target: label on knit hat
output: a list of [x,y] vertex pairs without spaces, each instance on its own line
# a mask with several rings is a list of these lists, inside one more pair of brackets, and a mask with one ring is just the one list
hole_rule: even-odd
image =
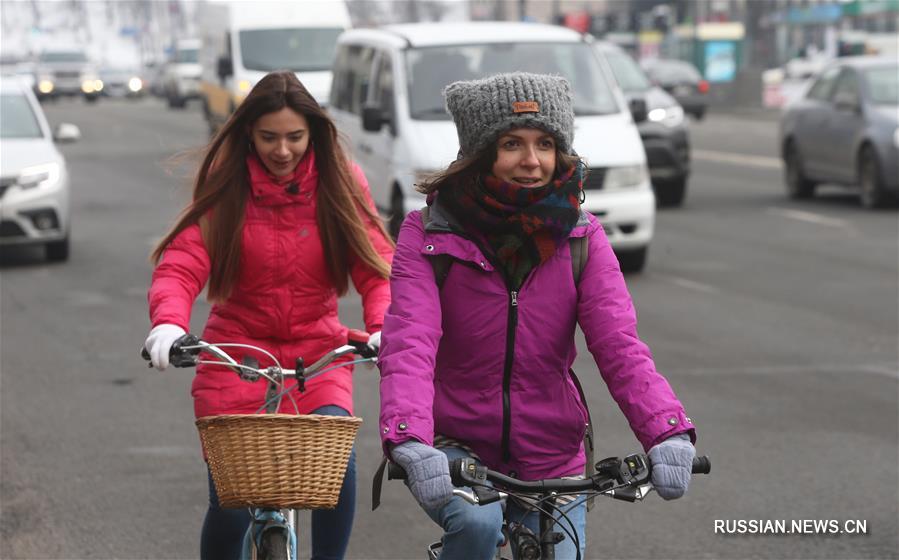
[[526,102],[513,102],[512,105],[513,113],[539,113],[539,104],[534,101],[528,101]]

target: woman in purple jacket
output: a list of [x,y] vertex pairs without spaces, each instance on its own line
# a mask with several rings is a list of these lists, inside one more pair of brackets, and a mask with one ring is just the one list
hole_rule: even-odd
[[[584,435],[588,414],[569,372],[575,358],[575,327],[579,324],[606,384],[653,463],[653,482],[663,499],[683,496],[689,484],[695,437],[693,426],[665,378],[656,371],[649,349],[637,336],[635,311],[616,258],[598,220],[580,209],[584,166],[572,151],[573,115],[569,82],[561,77],[516,73],[451,84],[445,91],[447,106],[457,126],[461,157],[420,189],[428,195],[427,219],[412,211],[401,228],[391,275],[392,302],[385,317],[380,355],[381,383],[380,429],[386,454],[407,471],[409,489],[431,518],[444,529],[442,560],[491,558],[501,541],[502,512],[499,504],[473,506],[453,496],[447,460],[471,455],[490,468],[526,480],[580,475],[585,469]],[[575,282],[569,238],[587,237],[587,259],[579,279]],[[574,521],[583,554],[586,505],[578,499],[565,514]],[[510,501],[507,516],[537,530],[538,514]],[[557,558],[574,558],[577,551],[568,537],[555,547]],[[444,279],[439,277],[431,259],[448,261]]]

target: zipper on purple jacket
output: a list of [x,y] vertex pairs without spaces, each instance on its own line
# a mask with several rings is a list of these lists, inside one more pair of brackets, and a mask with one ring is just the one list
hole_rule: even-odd
[[503,421],[502,452],[503,460],[506,464],[511,460],[510,445],[511,415],[511,407],[510,388],[516,330],[518,315],[518,292],[513,290],[510,293],[510,302],[508,314],[506,349],[504,366],[503,387]]

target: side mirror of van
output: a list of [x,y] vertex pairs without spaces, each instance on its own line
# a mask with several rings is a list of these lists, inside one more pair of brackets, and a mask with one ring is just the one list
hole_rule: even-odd
[[223,80],[227,77],[233,75],[233,66],[231,58],[226,56],[218,57],[217,64],[217,74],[220,79]]
[[628,102],[630,112],[635,123],[639,123],[647,120],[647,114],[648,114],[646,101],[642,98],[633,98]]
[[389,121],[381,107],[374,105],[364,105],[362,111],[362,122],[364,130],[370,132],[376,132],[380,131],[383,125]]

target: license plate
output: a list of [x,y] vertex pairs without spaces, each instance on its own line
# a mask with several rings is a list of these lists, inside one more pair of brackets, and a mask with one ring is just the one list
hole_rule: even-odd
[[690,95],[693,89],[688,86],[678,86],[674,88],[674,95],[678,95],[683,96]]

